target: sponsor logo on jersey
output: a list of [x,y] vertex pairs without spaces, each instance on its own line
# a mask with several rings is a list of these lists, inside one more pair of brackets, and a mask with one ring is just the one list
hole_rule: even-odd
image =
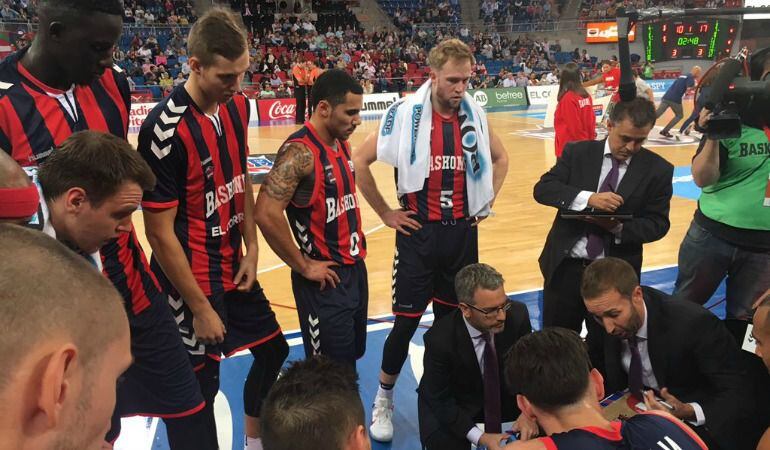
[[221,206],[229,202],[237,194],[244,193],[245,187],[245,174],[240,174],[232,180],[224,185],[216,186],[213,191],[208,191],[205,193],[206,209],[206,218],[208,218]]
[[339,198],[326,198],[327,216],[326,223],[330,223],[342,214],[350,210],[358,207],[358,200],[356,195],[351,193],[352,194],[346,194]]

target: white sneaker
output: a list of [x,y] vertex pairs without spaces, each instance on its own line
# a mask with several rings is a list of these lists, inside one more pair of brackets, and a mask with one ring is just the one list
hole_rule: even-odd
[[371,438],[380,442],[390,442],[393,437],[393,428],[392,417],[394,408],[392,400],[382,397],[376,397],[374,403],[372,411],[372,421],[369,429]]

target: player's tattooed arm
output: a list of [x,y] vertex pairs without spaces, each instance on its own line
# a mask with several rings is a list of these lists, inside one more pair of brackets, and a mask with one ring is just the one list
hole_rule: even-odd
[[302,179],[312,174],[314,161],[312,152],[301,143],[291,142],[284,145],[278,152],[276,159],[272,168],[266,177],[261,188],[265,193],[274,199],[287,204],[293,196],[297,187]]

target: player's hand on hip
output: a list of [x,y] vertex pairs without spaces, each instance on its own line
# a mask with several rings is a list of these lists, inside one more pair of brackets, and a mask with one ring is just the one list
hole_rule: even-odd
[[213,308],[209,308],[208,310],[194,315],[193,322],[193,326],[195,334],[198,340],[205,344],[217,344],[223,342],[226,331],[225,327],[219,315],[215,312]]
[[409,231],[417,231],[423,226],[416,220],[411,217],[417,214],[416,212],[410,210],[394,209],[386,212],[382,214],[381,218],[384,224],[407,236],[411,235]]
[[257,257],[255,252],[248,252],[240,261],[239,269],[232,282],[237,285],[237,290],[243,292],[248,292],[253,286],[256,280]]
[[304,255],[305,263],[304,267],[302,271],[302,276],[309,280],[317,282],[320,284],[320,290],[324,290],[327,284],[332,288],[335,288],[340,281],[339,275],[331,268],[338,265],[335,261],[322,261],[314,260],[306,255]]
[[602,211],[613,212],[617,210],[624,202],[623,198],[618,194],[611,192],[603,192],[599,193],[595,193],[590,196],[588,200],[588,206]]

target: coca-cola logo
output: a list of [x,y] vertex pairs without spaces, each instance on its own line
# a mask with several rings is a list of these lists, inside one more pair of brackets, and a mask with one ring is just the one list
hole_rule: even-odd
[[295,115],[296,105],[291,103],[284,103],[280,102],[274,102],[270,107],[268,111],[268,117],[270,120],[290,118],[294,118]]

